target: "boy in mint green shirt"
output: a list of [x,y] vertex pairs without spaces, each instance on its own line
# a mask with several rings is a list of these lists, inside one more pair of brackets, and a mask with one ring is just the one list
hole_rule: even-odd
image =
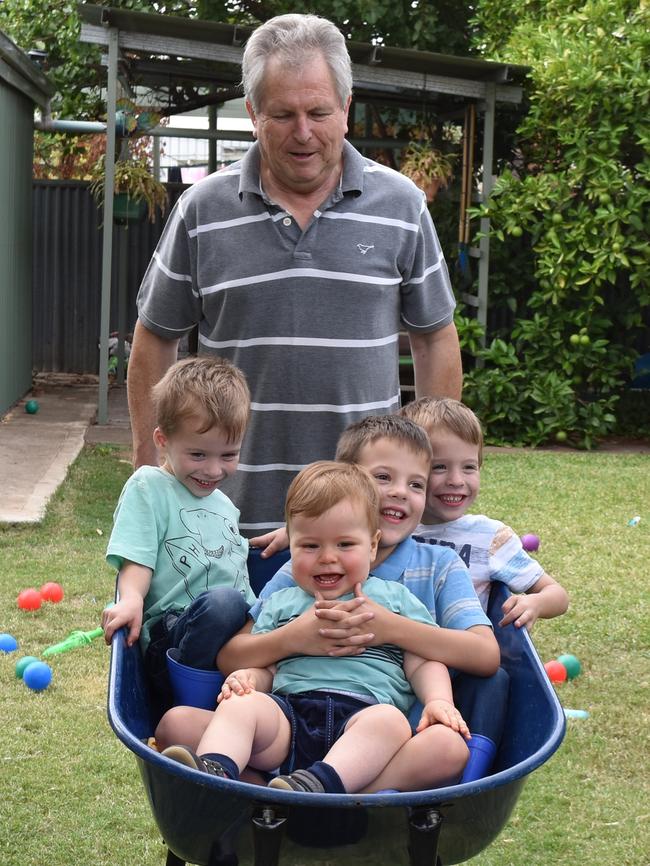
[[108,563],[118,570],[118,602],[103,612],[102,624],[108,644],[117,628],[128,627],[127,644],[139,641],[147,674],[163,706],[171,703],[165,653],[169,650],[177,661],[194,668],[214,669],[219,648],[244,624],[249,607],[256,600],[249,584],[246,563],[248,544],[238,531],[239,512],[218,487],[235,472],[249,413],[249,391],[242,373],[230,363],[214,357],[189,358],[172,366],[154,389],[157,423],[153,436],[162,460],[162,466],[142,466],[126,481],[117,506],[106,556]]

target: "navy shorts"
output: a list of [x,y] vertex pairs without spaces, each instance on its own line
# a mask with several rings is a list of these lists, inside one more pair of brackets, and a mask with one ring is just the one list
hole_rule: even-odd
[[318,691],[310,691],[293,695],[270,695],[282,709],[291,726],[291,742],[289,752],[280,769],[280,773],[289,773],[296,769],[305,769],[317,761],[322,760],[342,733],[349,719],[359,711],[375,703],[373,699],[364,700],[336,692]]

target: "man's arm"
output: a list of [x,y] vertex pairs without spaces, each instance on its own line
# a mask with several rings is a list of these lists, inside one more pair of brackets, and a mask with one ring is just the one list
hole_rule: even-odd
[[460,400],[462,392],[462,366],[458,336],[454,322],[433,332],[409,332],[409,338],[413,360],[416,397],[430,396],[437,397],[447,397]]
[[128,368],[127,389],[133,444],[133,461],[135,469],[142,465],[157,465],[158,461],[156,449],[152,438],[155,422],[151,390],[177,358],[178,340],[166,340],[151,332],[138,320],[135,327]]

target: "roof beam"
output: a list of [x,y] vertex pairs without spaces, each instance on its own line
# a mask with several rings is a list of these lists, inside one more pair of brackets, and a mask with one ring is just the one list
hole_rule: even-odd
[[[420,93],[443,93],[476,99],[486,99],[488,81],[393,69],[374,60],[370,65],[352,64],[354,85],[395,93],[414,92]],[[241,65],[244,48],[225,44],[126,31],[119,31],[118,42],[120,49],[174,57],[185,57]],[[106,28],[82,23],[80,41],[107,44]],[[496,102],[520,103],[522,96],[522,87],[508,85],[496,85]]]

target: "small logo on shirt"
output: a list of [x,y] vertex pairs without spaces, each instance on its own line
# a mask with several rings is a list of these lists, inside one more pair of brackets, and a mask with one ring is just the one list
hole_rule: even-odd
[[358,245],[357,243],[357,248],[360,252],[364,256],[369,250],[374,249],[374,245],[368,244],[359,243]]

